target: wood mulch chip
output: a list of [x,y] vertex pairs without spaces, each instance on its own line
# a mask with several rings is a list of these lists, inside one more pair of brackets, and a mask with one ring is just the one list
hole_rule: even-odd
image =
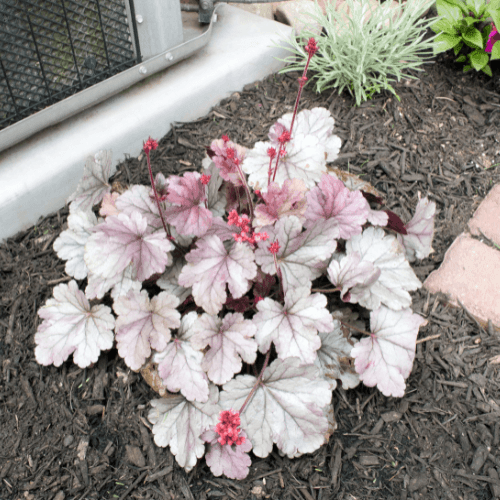
[[[94,368],[81,369],[69,361],[59,368],[39,366],[34,357],[34,333],[39,323],[37,311],[52,294],[53,285],[68,281],[62,263],[51,248],[54,240],[66,226],[67,208],[62,209],[0,245],[0,500],[162,499],[216,499],[375,500],[438,499],[461,500],[500,498],[500,374],[493,358],[500,355],[500,335],[494,327],[481,328],[465,310],[448,307],[446,298],[421,290],[413,295],[413,309],[428,319],[428,325],[421,329],[414,366],[402,399],[386,398],[375,389],[361,386],[351,391],[335,390],[334,405],[338,428],[327,444],[312,454],[291,460],[275,451],[265,459],[254,457],[249,477],[241,482],[213,476],[202,459],[189,474],[178,466],[169,450],[155,447],[147,416],[153,393],[139,375],[130,372],[114,350],[104,353]],[[494,79],[476,73],[463,75],[461,66],[441,55],[414,80],[394,84],[402,102],[386,92],[356,108],[348,93],[317,95],[306,88],[299,108],[327,107],[335,118],[335,131],[342,139],[341,155],[334,166],[360,175],[385,195],[388,207],[408,221],[421,194],[435,201],[438,207],[433,255],[414,267],[421,281],[440,265],[447,250],[492,186],[500,182],[500,66],[493,64]],[[271,124],[294,107],[298,74],[272,76],[231,95],[200,120],[175,125],[152,154],[154,172],[169,174],[200,168],[206,145],[223,134],[246,147],[265,139]],[[149,183],[145,157],[124,159],[115,178],[123,183]]]

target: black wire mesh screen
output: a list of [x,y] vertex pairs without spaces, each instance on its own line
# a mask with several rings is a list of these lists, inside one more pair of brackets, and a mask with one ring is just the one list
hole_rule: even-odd
[[97,83],[136,64],[124,0],[0,0],[0,130],[44,108]]

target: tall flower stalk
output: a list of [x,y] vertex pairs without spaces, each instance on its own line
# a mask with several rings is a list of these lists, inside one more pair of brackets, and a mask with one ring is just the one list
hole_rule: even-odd
[[173,240],[168,226],[165,222],[161,208],[159,199],[154,180],[152,172],[151,164],[150,159],[150,151],[157,149],[158,145],[157,141],[149,137],[146,142],[143,146],[143,150],[146,155],[147,160],[148,170],[153,191],[159,214],[166,234],[169,240]]
[[280,136],[279,141],[280,145],[276,160],[273,177],[273,183],[275,180],[279,164],[280,158],[286,154],[286,145],[291,139],[295,120],[303,88],[307,81],[307,72],[312,57],[318,50],[317,44],[315,39],[312,36],[305,47],[305,50],[308,54],[308,58],[301,77],[298,80],[299,84],[299,88],[295,104],[289,132],[285,130]]

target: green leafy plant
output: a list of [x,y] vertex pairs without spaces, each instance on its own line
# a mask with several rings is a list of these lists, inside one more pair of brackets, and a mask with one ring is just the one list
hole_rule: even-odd
[[399,81],[402,77],[416,80],[415,76],[402,73],[406,69],[417,69],[427,59],[432,57],[432,38],[423,42],[424,33],[436,19],[427,21],[421,18],[429,6],[428,0],[416,0],[405,4],[400,0],[398,5],[394,7],[394,2],[386,2],[373,9],[368,0],[346,0],[350,14],[348,19],[340,12],[335,10],[335,4],[327,3],[325,14],[316,2],[314,13],[305,14],[311,18],[311,22],[305,21],[305,29],[297,36],[292,36],[286,45],[279,46],[294,53],[282,60],[289,64],[281,72],[300,70],[304,68],[307,55],[303,48],[303,39],[312,36],[317,36],[317,25],[322,26],[322,33],[318,38],[319,56],[312,60],[310,66],[315,82],[315,91],[320,92],[333,88],[338,88],[340,93],[346,88],[355,97],[357,106],[385,88],[399,98],[390,82]]
[[436,4],[438,13],[441,18],[432,25],[431,29],[438,34],[434,41],[434,54],[453,49],[456,56],[462,51],[464,45],[472,49],[468,54],[462,53],[455,62],[468,62],[464,67],[464,72],[471,70],[482,71],[492,77],[492,72],[489,64],[489,60],[500,59],[500,43],[495,43],[491,50],[491,57],[486,51],[488,40],[493,28],[488,19],[492,20],[495,26],[500,26],[500,0],[493,0],[487,5],[484,0],[437,0]]

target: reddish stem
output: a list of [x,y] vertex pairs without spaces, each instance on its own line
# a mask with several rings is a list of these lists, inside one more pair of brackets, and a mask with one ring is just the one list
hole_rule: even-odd
[[266,356],[264,363],[257,379],[251,391],[245,400],[240,410],[239,409],[239,414],[241,415],[255,393],[258,387],[261,383],[265,369],[266,369],[270,358],[271,348],[269,348],[269,350]]
[[279,162],[281,155],[282,151],[285,151],[284,147],[283,150],[280,144],[280,147],[278,151],[276,162],[274,170],[273,177],[272,181],[274,182],[278,168]]
[[295,104],[292,120],[290,127],[290,134],[292,134],[293,127],[295,119],[297,112],[298,106],[302,91],[303,87],[304,86],[306,81],[307,81],[306,76],[309,64],[313,54],[309,52],[308,57],[308,59],[301,78],[299,80],[299,89],[297,97]]
[[270,159],[268,173],[268,187],[271,182],[272,168],[272,162],[273,158],[271,156]]
[[248,202],[250,221],[251,221],[250,226],[253,221],[254,215],[254,209],[250,191],[248,186],[246,180],[245,176],[239,164],[237,162],[236,165],[241,179],[247,196]]
[[164,220],[156,188],[154,181],[150,160],[150,155],[149,151],[146,151],[146,155],[147,159],[148,169],[150,177],[150,181],[153,189],[154,195],[159,213],[165,232],[169,240],[173,239],[172,238],[170,231]]
[[147,159],[148,169],[150,177],[151,184],[153,189],[154,195],[159,213],[165,232],[169,241],[171,241],[177,250],[178,249],[182,254],[186,254],[185,250],[176,243],[170,232],[169,226],[165,223],[161,208],[159,199],[155,185],[153,177],[151,165],[150,160],[150,156],[149,151],[145,151]]
[[[289,132],[291,137],[300,99],[303,88],[307,80],[306,76],[308,69],[309,64],[311,59],[314,54],[313,52],[308,52],[308,59],[301,78],[299,78],[299,88],[298,93],[295,104],[291,123]],[[278,167],[279,158],[283,155],[281,154],[286,152],[286,143],[282,143],[284,144],[280,144],[280,149],[278,153],[277,158],[276,164],[273,177],[273,182],[274,182],[276,175]]]

